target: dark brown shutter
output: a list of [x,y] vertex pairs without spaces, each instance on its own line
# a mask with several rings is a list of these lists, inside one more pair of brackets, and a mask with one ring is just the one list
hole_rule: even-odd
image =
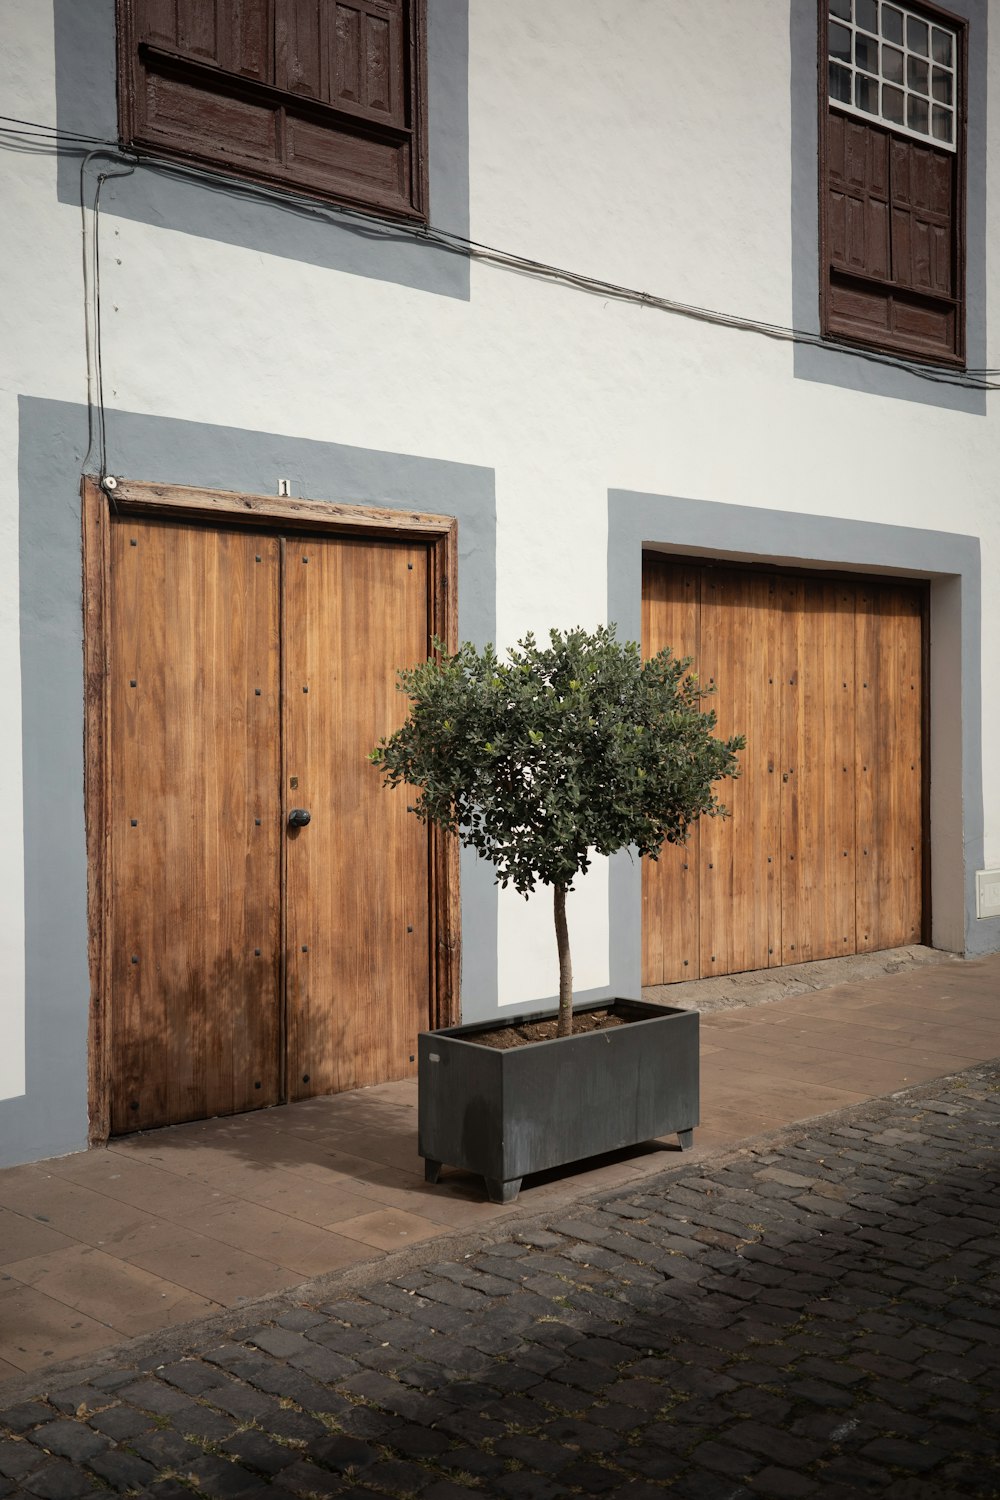
[[370,117],[402,127],[405,123],[403,9],[398,0],[388,4],[365,3],[361,0],[335,4],[336,24],[331,38],[334,93],[332,102],[361,111]]
[[220,31],[224,40],[224,47],[221,54],[222,66],[233,73],[265,83],[272,83],[274,74],[274,27],[273,0],[217,0],[220,17]]
[[342,200],[423,218],[425,195],[422,24],[425,0],[119,0],[120,58],[127,75],[122,97],[123,136],[127,141]]
[[329,92],[326,37],[331,7],[318,0],[276,0],[275,34],[276,42],[276,65],[275,81],[276,87],[301,96],[329,102]]
[[[177,0],[137,0],[135,7],[135,24],[136,40],[167,48],[175,51],[179,50],[179,20]],[[214,20],[214,6],[210,3],[204,7],[206,13],[210,12]]]
[[[821,216],[821,312],[823,333],[888,352],[957,365],[964,357],[964,259],[963,240],[965,153],[964,79],[967,67],[967,29],[956,17],[942,13],[942,23],[957,36],[955,150],[898,131],[880,120],[864,118],[830,103],[827,92],[827,66],[824,52],[829,12],[828,0],[818,0],[821,52],[819,75]],[[937,11],[930,3],[920,10],[932,21]]]
[[351,0],[348,4],[330,0],[276,0],[276,85],[282,89],[340,107],[373,120],[402,127],[406,126],[404,7],[400,0]]
[[263,83],[273,83],[273,0],[136,0],[136,42],[142,47],[160,49],[202,65],[212,66]]
[[957,297],[956,188],[957,164],[955,154],[890,134],[887,129],[829,110],[826,134],[825,189],[826,196],[827,332],[914,356],[955,360],[960,352],[960,309]]
[[897,284],[933,295],[952,296],[954,289],[953,262],[955,157],[950,153],[925,147],[916,141],[896,137],[892,142],[892,229],[894,278]]
[[840,115],[831,115],[828,137],[828,216],[831,264],[845,271],[885,280],[889,273],[889,169],[887,136],[860,121]]

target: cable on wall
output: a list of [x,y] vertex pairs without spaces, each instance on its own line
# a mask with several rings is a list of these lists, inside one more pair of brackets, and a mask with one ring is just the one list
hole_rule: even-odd
[[[100,272],[100,203],[103,186],[106,180],[132,175],[138,163],[126,163],[116,147],[112,153],[107,147],[98,147],[83,154],[80,166],[81,243],[84,299],[85,352],[87,371],[88,446],[82,465],[82,472],[88,473],[96,441],[98,449],[99,473],[103,482],[107,474],[107,452],[101,329]],[[86,172],[94,158],[110,156],[126,165],[126,171],[98,173],[91,212],[92,228],[88,235],[88,210],[86,198]]]
[[[504,250],[434,226],[416,226],[373,217],[358,209],[323,203],[210,169],[123,150],[116,142],[0,114],[0,142],[14,149],[43,150],[84,155],[81,171],[81,212],[84,212],[83,179],[87,161],[100,154],[129,165],[127,173],[100,173],[95,199],[93,300],[95,305],[95,332],[99,334],[99,205],[101,188],[106,177],[131,175],[138,165],[158,173],[197,181],[209,189],[275,205],[283,211],[323,222],[346,222],[374,238],[418,240],[433,244],[444,251],[571,287],[582,292],[772,339],[850,356],[907,373],[919,379],[960,388],[987,391],[1000,390],[1000,368],[947,369],[843,343],[808,330],[724,312],[618,284]],[[99,339],[95,337],[96,363],[95,380],[101,431],[103,426]]]

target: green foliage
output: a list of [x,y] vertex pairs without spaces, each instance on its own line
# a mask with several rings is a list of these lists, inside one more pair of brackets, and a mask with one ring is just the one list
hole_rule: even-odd
[[701,815],[726,813],[712,789],[717,780],[738,775],[736,753],[745,743],[741,736],[722,741],[714,737],[715,714],[700,707],[708,692],[689,671],[690,659],[675,659],[667,649],[644,664],[637,644],[617,641],[614,626],[550,632],[549,646],[540,646],[529,633],[501,662],[490,644],[481,652],[466,642],[453,657],[442,654],[399,676],[399,686],[412,700],[408,721],[370,754],[386,785],[408,784],[419,789],[414,811],[421,819],[453,832],[496,866],[498,881],[526,895],[539,883],[569,888],[577,875],[586,872],[594,852],[607,856],[629,845],[655,858],[665,842],[683,842],[690,824]]

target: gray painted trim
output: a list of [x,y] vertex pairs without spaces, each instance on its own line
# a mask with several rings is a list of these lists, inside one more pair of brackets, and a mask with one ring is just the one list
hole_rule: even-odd
[[[342,213],[294,196],[267,198],[229,182],[180,175],[148,165],[116,183],[109,180],[101,198],[102,210],[125,218],[264,253],[465,300],[469,299],[469,257],[427,242],[405,227]],[[437,228],[469,237],[468,0],[428,0],[428,152],[431,221]],[[53,0],[57,126],[112,141],[118,140],[114,0]],[[57,192],[60,202],[80,205],[80,159],[62,154],[57,164]],[[93,202],[93,181],[87,187],[88,202]],[[106,167],[104,160],[91,168],[91,174]]]
[[[81,405],[21,396],[19,403],[20,607],[24,791],[26,1024],[27,1093],[0,1103],[0,1166],[83,1149],[87,1138],[87,1051],[90,992],[87,947],[87,869],[83,792],[83,686],[80,471],[87,444],[87,410]],[[459,634],[481,645],[495,637],[496,512],[493,470],[465,464],[117,411],[107,413],[109,466],[132,479],[254,493],[276,494],[278,476],[291,478],[293,493],[322,501],[377,504],[454,515],[459,522]],[[471,1015],[494,1014],[497,1007],[497,893],[490,868],[473,856],[462,860],[463,988]]]
[[[1000,950],[1000,919],[976,920],[975,873],[984,861],[984,828],[981,698],[981,572],[979,539],[971,536],[612,489],[608,498],[608,618],[616,622],[623,638],[641,638],[641,571],[643,550],[819,569],[837,569],[929,580],[931,588],[931,837],[933,938],[935,945],[973,955]],[[622,854],[612,861],[610,896],[612,986],[617,994],[640,994],[641,962],[641,868]]]
[[[791,229],[793,326],[819,335],[818,146],[817,41],[818,6],[815,0],[790,0]],[[967,363],[971,369],[987,366],[986,333],[987,288],[986,269],[986,156],[988,21],[986,0],[945,0],[945,7],[970,22],[966,240],[967,258]],[[800,344],[794,345],[793,371],[796,378],[982,416],[986,414],[986,393],[932,382],[854,354]]]

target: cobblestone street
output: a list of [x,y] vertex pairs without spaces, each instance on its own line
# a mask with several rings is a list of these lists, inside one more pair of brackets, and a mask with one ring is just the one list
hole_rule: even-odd
[[506,1226],[507,1239],[440,1261],[440,1247],[422,1247],[422,1262],[391,1280],[325,1295],[290,1294],[267,1305],[266,1323],[239,1310],[197,1336],[190,1328],[63,1377],[0,1414],[0,1495],[62,1500],[115,1491],[174,1500],[184,1497],[376,1495],[442,1500],[487,1495],[543,1500],[571,1494],[721,1500],[755,1496],[989,1497],[1000,1493],[997,1434],[1000,1417],[1000,1195],[996,1162],[1000,1069],[980,1068],[842,1113],[581,1205],[568,1214]]

